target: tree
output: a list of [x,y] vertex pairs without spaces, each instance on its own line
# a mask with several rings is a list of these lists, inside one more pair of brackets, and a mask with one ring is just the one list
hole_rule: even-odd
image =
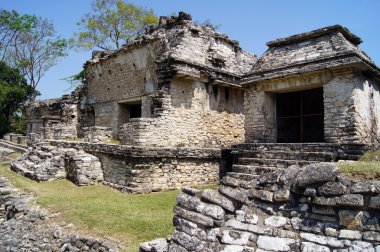
[[36,27],[37,20],[36,16],[30,15],[24,14],[26,15],[21,15],[14,11],[0,10],[0,60],[3,61],[7,54],[7,50],[10,45],[18,41],[18,37],[20,33],[30,31],[32,27]]
[[25,121],[20,114],[21,107],[28,98],[28,85],[25,79],[18,70],[9,66],[4,62],[0,60],[0,136],[2,136],[6,133],[11,131],[20,133],[24,132],[25,128]]
[[92,6],[93,13],[87,13],[77,24],[81,32],[73,34],[75,38],[71,40],[76,47],[86,49],[97,47],[104,50],[108,50],[119,49],[124,44],[128,44],[134,39],[143,34],[148,25],[156,25],[158,22],[158,18],[154,14],[153,10],[148,10],[130,3],[126,3],[122,0],[95,0]]
[[59,58],[66,56],[67,42],[66,40],[56,35],[53,24],[48,20],[40,18],[36,18],[36,22],[29,30],[20,32],[17,37],[17,39],[12,40],[6,56],[13,67],[20,69],[21,74],[29,81],[29,90],[30,98],[32,101],[37,93],[36,88],[41,79],[50,68],[56,64]]

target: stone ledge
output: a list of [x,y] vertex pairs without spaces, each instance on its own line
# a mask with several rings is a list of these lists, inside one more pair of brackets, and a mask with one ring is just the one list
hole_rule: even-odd
[[87,152],[95,152],[116,155],[128,156],[133,157],[152,157],[183,158],[190,158],[213,159],[221,159],[222,155],[221,149],[205,148],[198,148],[176,147],[141,147],[126,145],[106,144],[92,143],[88,143],[68,141],[56,140],[52,140],[48,142],[51,145],[64,148],[73,148],[82,149]]

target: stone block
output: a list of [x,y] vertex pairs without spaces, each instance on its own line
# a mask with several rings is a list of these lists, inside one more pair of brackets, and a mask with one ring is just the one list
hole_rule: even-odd
[[364,204],[364,199],[362,195],[358,194],[346,194],[348,195],[343,195],[339,197],[336,198],[336,202],[338,205],[351,206],[363,206]]
[[291,251],[297,247],[297,243],[296,240],[291,239],[287,238],[282,238],[266,236],[261,235],[258,237],[257,244],[258,248],[271,251]]
[[218,205],[227,210],[231,212],[234,212],[235,210],[235,206],[232,200],[229,199],[222,195],[216,190],[211,189],[207,189],[202,192],[202,198],[207,200]]
[[178,206],[177,206],[175,207],[174,208],[174,212],[179,216],[183,218],[205,226],[210,226],[208,227],[214,226],[214,222],[213,219],[207,216],[194,212],[187,210]]
[[284,217],[280,216],[272,216],[268,218],[267,217],[264,221],[264,224],[268,226],[277,228],[282,227],[288,223],[288,219]]
[[357,240],[361,240],[362,238],[362,233],[360,231],[348,230],[342,229],[341,231],[340,229],[339,238],[342,239]]

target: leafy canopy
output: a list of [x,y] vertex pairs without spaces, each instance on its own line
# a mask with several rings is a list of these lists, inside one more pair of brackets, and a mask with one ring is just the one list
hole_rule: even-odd
[[31,30],[31,28],[36,26],[37,21],[37,17],[32,15],[21,15],[15,11],[0,10],[0,60],[4,60],[5,56],[6,56],[8,47],[12,45],[11,44],[16,42],[19,35],[23,32],[27,32]]
[[56,34],[53,24],[49,21],[33,15],[20,15],[14,11],[10,12],[5,10],[0,10],[0,34],[1,43],[0,52],[3,58],[13,67],[19,69],[21,73],[28,81],[30,92],[30,98],[33,99],[36,93],[36,88],[41,79],[50,68],[56,64],[58,60],[66,55],[67,41]]
[[76,24],[79,26],[80,32],[74,34],[74,38],[70,40],[77,48],[90,49],[96,47],[105,50],[110,50],[119,49],[123,44],[127,44],[137,37],[143,34],[147,26],[152,25],[156,25],[158,22],[158,18],[154,14],[153,10],[148,10],[142,7],[138,7],[131,3],[127,3],[122,0],[95,0],[92,6],[93,13],[88,13]]

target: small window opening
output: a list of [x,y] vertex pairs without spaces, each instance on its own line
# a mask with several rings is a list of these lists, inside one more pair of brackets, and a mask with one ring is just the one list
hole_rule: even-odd
[[129,122],[130,119],[135,118],[141,118],[142,116],[142,107],[141,100],[140,102],[128,103],[120,103],[119,105],[119,109],[118,124],[119,126]]
[[197,30],[191,30],[191,35],[194,37],[199,37],[199,31]]
[[141,118],[141,103],[139,104],[130,104],[129,107],[129,118]]

